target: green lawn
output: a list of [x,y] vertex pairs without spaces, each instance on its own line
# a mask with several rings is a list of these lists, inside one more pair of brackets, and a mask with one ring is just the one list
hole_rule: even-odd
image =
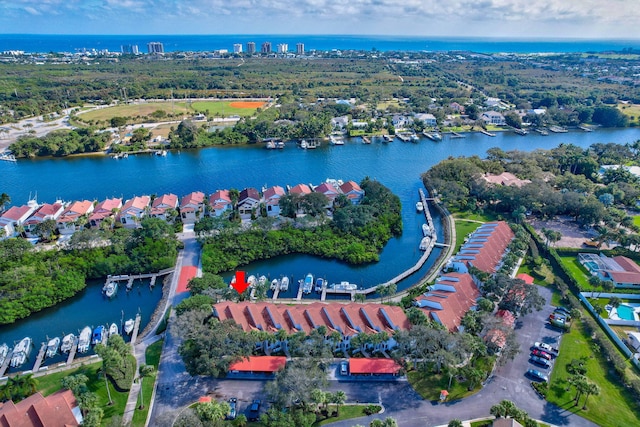
[[409,382],[416,392],[420,394],[423,399],[431,401],[439,401],[441,390],[448,390],[449,394],[448,399],[450,401],[462,399],[470,396],[481,390],[480,383],[474,390],[468,391],[466,384],[459,383],[454,379],[451,383],[451,389],[448,388],[449,382],[449,376],[445,374],[438,375],[431,373],[427,374],[417,371],[409,371],[407,377]]
[[[580,321],[576,321],[570,332],[564,334],[561,343],[559,356],[556,360],[551,379],[547,400],[557,405],[566,411],[570,411],[588,419],[602,426],[623,426],[640,425],[640,415],[637,411],[637,403],[633,401],[631,395],[619,386],[619,381],[611,376],[607,363],[595,354],[591,345],[590,337],[585,335]],[[569,376],[565,367],[574,359],[584,359],[587,370],[587,378],[599,385],[601,390],[600,395],[589,397],[586,410],[582,410],[584,398],[580,398],[580,405],[574,406],[575,389],[566,392],[566,380]]]
[[[340,413],[339,417],[332,417],[322,420],[316,422],[312,426],[321,426],[327,424],[333,423],[338,421],[356,418],[367,416],[364,412],[366,405],[344,405],[340,407]],[[329,405],[329,411],[334,411],[335,405]]]
[[38,382],[38,388],[45,396],[53,393],[61,389],[61,379],[67,376],[81,373],[87,376],[89,379],[87,386],[89,390],[97,395],[99,406],[103,409],[104,413],[102,424],[104,425],[109,423],[112,417],[123,415],[128,396],[127,392],[118,393],[109,381],[109,387],[114,405],[108,406],[109,401],[105,384],[104,378],[99,375],[99,371],[102,365],[101,362],[85,365],[73,370],[55,373],[37,378]]
[[158,366],[162,350],[163,340],[161,340],[149,346],[146,350],[145,359],[146,357],[146,364],[155,366],[155,369],[153,373],[143,379],[142,388],[142,397],[144,400],[144,410],[136,409],[133,417],[132,424],[133,427],[138,426],[144,426],[146,421],[151,398],[152,393],[156,379]]
[[598,289],[589,284],[588,280],[589,278],[589,274],[585,267],[581,265],[578,260],[577,256],[573,255],[564,256],[559,254],[559,256],[563,264],[568,270],[574,278],[580,287],[584,291],[598,291]]
[[456,245],[453,253],[457,253],[464,242],[464,240],[471,232],[475,231],[478,227],[482,225],[482,223],[455,219],[456,239]]
[[640,123],[640,105],[632,104],[618,104],[618,108],[621,112],[629,117],[630,122]]
[[640,227],[640,215],[634,215],[633,218],[633,224],[638,227]]
[[132,104],[126,104],[109,107],[95,110],[84,113],[78,115],[78,118],[85,122],[92,120],[101,121],[108,121],[114,117],[134,117],[138,116],[145,117],[158,110],[164,111],[168,114],[172,113],[183,114],[188,112],[189,110],[184,102],[179,103],[163,102],[148,102],[150,103]]
[[199,101],[189,104],[194,111],[205,113],[208,111],[210,116],[221,116],[226,117],[234,115],[241,116],[251,116],[255,113],[257,108],[235,108],[230,105],[232,101]]

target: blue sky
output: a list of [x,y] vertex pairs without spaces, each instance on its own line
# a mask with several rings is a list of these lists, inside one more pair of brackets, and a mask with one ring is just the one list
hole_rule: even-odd
[[356,34],[499,37],[548,38],[566,37],[573,38],[614,38],[639,39],[640,5],[638,0],[179,0],[0,0],[0,33],[85,34]]

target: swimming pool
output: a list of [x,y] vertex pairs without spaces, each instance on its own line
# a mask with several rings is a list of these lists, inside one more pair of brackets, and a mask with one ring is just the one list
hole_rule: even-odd
[[635,311],[634,308],[623,304],[624,305],[619,305],[617,308],[617,313],[620,318],[620,319],[627,320],[636,320],[634,314]]
[[596,262],[592,261],[586,261],[588,262],[584,262],[584,266],[591,272],[595,272],[599,270],[598,264]]

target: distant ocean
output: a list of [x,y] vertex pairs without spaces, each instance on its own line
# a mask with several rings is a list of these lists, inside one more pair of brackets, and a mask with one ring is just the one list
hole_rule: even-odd
[[221,49],[233,50],[233,44],[241,43],[246,52],[246,42],[255,42],[258,52],[263,42],[268,41],[272,43],[272,49],[275,50],[277,44],[284,43],[288,44],[289,50],[295,52],[296,43],[304,43],[306,51],[314,50],[360,50],[369,51],[375,49],[382,51],[472,51],[482,53],[510,52],[515,53],[586,52],[619,51],[627,48],[640,49],[640,40],[578,40],[475,38],[454,38],[432,37],[326,35],[60,35],[0,34],[0,51],[13,50],[21,50],[27,52],[74,52],[83,48],[114,51],[120,51],[122,45],[138,45],[140,53],[147,53],[147,42],[162,42],[166,52],[181,51],[211,51]]

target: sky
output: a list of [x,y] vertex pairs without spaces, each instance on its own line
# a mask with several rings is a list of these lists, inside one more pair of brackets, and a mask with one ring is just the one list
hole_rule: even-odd
[[640,5],[638,0],[0,0],[0,33],[45,34],[326,34],[436,36],[547,38],[607,38],[640,39]]

